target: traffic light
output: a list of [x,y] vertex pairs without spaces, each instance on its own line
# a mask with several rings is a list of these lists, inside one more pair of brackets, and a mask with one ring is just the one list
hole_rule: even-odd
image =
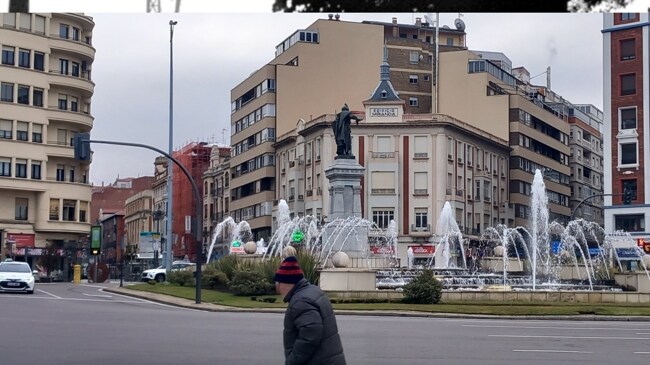
[[90,139],[89,133],[74,133],[73,138],[74,154],[74,158],[79,161],[90,161],[91,154],[90,147],[90,143],[88,142]]
[[633,193],[631,189],[624,189],[623,198],[623,204],[626,205],[630,205],[632,200]]

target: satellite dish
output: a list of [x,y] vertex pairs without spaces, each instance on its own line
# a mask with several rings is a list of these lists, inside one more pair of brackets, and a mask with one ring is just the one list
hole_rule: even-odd
[[451,28],[447,25],[445,25],[441,28],[445,29],[449,29]]
[[465,23],[461,20],[463,19],[457,18],[454,23],[456,29],[463,31],[465,30]]
[[425,14],[424,17],[427,23],[431,26],[433,26],[434,22],[434,21],[431,16],[430,14]]

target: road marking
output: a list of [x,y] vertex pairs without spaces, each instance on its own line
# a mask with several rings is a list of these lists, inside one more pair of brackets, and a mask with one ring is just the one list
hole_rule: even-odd
[[650,335],[650,332],[641,332],[639,333],[635,333],[638,335]]
[[83,295],[91,297],[99,297],[110,298],[113,296],[109,295],[102,295],[100,294],[96,295],[92,294],[82,293]]
[[650,354],[650,352],[634,352],[634,354]]
[[587,354],[591,354],[594,352],[589,351],[585,351],[565,350],[525,350],[521,349],[523,350],[512,350],[512,352],[528,352],[549,353],[574,353]]
[[60,297],[55,295],[40,289],[36,289],[36,290],[51,296],[57,299],[63,299]]
[[[504,328],[527,329],[549,329],[572,330],[601,330],[624,331],[643,331],[648,329],[642,328],[630,328],[608,327],[599,328],[597,327],[571,327],[549,326],[525,326],[503,325],[460,325],[463,327],[489,328]],[[650,333],[636,333],[637,335],[641,334],[650,335]]]
[[117,296],[131,299],[138,300],[144,303],[152,304],[164,307],[171,308],[187,310],[189,311],[204,312],[204,311],[199,309],[195,309],[178,306],[166,304],[139,298],[137,298],[129,296],[116,293],[112,293],[112,294]]
[[565,339],[593,339],[616,340],[650,340],[650,337],[615,337],[593,336],[566,336],[544,335],[488,335],[488,337],[516,338],[542,338]]

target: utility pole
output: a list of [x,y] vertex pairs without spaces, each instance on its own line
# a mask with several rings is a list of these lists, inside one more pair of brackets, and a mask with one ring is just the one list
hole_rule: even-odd
[[9,7],[9,13],[28,13],[29,11],[29,0],[10,0]]
[[[151,12],[160,13],[161,11],[161,0],[146,0],[147,2],[147,13]],[[175,3],[175,11],[176,13],[180,12],[180,10],[181,0],[176,0]]]
[[[165,267],[167,270],[171,270],[173,255],[172,245],[173,241],[173,164],[170,158],[167,163],[167,167],[168,171],[167,176],[167,206],[166,210],[167,214],[166,230],[165,261]],[[170,32],[170,70],[169,75],[170,79],[169,102],[169,141],[168,152],[170,156],[173,155],[173,39],[174,27],[177,23],[177,21],[169,20]]]

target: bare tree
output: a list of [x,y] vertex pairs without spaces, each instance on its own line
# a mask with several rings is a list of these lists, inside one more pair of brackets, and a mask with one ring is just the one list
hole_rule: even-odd
[[29,12],[29,0],[10,0],[9,7],[9,12],[12,13],[25,13]]

